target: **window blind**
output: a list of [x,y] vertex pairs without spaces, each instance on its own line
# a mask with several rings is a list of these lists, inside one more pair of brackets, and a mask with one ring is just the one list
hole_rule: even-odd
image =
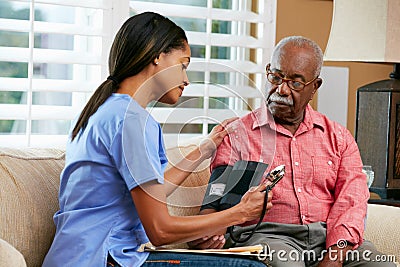
[[[67,134],[72,120],[82,108],[92,93],[107,73],[107,54],[112,38],[114,21],[112,14],[116,8],[111,1],[103,1],[93,0],[85,1],[63,0],[34,0],[30,1],[0,1],[0,136],[0,146],[64,147],[67,140]],[[126,5],[125,18],[128,14],[128,5]]]
[[0,2],[0,146],[65,147],[68,131],[71,125],[71,121],[81,110],[94,90],[108,75],[107,61],[110,46],[116,32],[128,16],[146,11],[155,11],[170,18],[185,29],[191,46],[192,58],[188,73],[191,83],[184,92],[183,96],[175,106],[152,104],[148,108],[157,120],[162,124],[167,144],[173,144],[177,140],[206,134],[213,125],[228,117],[244,115],[259,104],[262,98],[262,89],[265,81],[264,68],[275,41],[275,24],[276,0],[257,1],[243,0],[173,0],[143,1],[123,0],[117,1],[95,0],[82,1],[70,0],[14,0]]

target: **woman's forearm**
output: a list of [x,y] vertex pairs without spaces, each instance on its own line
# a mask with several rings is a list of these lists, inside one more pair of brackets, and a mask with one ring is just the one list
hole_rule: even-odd
[[171,194],[189,175],[197,167],[205,160],[212,157],[215,152],[217,148],[223,141],[225,137],[227,137],[228,133],[233,131],[234,127],[228,127],[228,124],[238,119],[238,117],[234,117],[225,120],[213,128],[208,136],[204,139],[202,141],[198,147],[191,152],[179,162],[166,171],[164,175],[165,179],[165,190],[167,196]]
[[166,203],[165,193],[162,185],[153,181],[132,189],[131,194],[140,218],[148,236],[152,243],[157,246],[166,244],[186,242],[219,232],[229,226],[234,225],[241,224],[247,221],[250,221],[259,217],[263,208],[265,193],[265,185],[261,185],[256,188],[253,188],[243,196],[241,202],[229,209],[222,211],[203,215],[191,216],[171,216],[168,211]]
[[135,188],[132,192],[132,196],[142,222],[148,236],[153,245],[158,246],[175,243],[181,243],[200,238],[206,235],[212,235],[222,230],[231,225],[235,225],[243,223],[250,218],[245,206],[240,204],[230,209],[211,214],[194,216],[171,216],[168,211],[161,194],[150,188],[143,188],[144,190]]
[[209,157],[209,156],[202,152],[200,145],[193,150],[185,157],[176,164],[171,167],[164,173],[165,185],[164,183],[166,195],[168,196],[192,173],[201,163]]

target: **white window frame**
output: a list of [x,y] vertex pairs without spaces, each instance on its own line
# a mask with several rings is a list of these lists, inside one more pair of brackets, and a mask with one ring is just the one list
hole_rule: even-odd
[[[0,146],[27,147],[55,147],[64,148],[67,141],[67,134],[57,135],[31,134],[31,121],[53,119],[72,120],[83,107],[93,91],[108,75],[108,54],[113,39],[120,26],[129,16],[129,7],[132,7],[132,1],[126,0],[111,1],[99,0],[78,1],[74,0],[18,0],[17,2],[29,3],[32,9],[29,21],[0,19],[0,30],[8,31],[29,32],[29,48],[0,47],[0,61],[11,61],[28,63],[28,78],[10,78],[0,77],[0,91],[25,91],[27,96],[27,105],[0,104],[0,120],[18,119],[27,121],[25,134],[16,134],[0,135]],[[262,100],[257,92],[247,93],[248,89],[263,89],[265,81],[264,68],[269,58],[275,42],[276,0],[258,1],[259,14],[245,11],[245,7],[251,0],[233,0],[241,17],[238,22],[232,23],[232,27],[242,27],[247,21],[259,23],[258,38],[238,38],[237,42],[247,42],[246,46],[254,46],[259,52],[255,62],[244,62],[243,51],[237,51],[236,58],[244,64],[236,64],[232,61],[219,60],[210,58],[210,49],[212,45],[235,46],[235,40],[211,33],[211,19],[218,19],[224,20],[228,16],[232,16],[229,11],[212,8],[212,0],[208,0],[208,8],[188,7],[195,9],[195,16],[207,16],[207,30],[205,34],[193,32],[187,32],[189,42],[196,44],[202,44],[206,36],[206,59],[192,59],[191,70],[204,71],[206,81],[212,71],[226,71],[226,67],[221,69],[221,63],[232,69],[252,68],[255,75],[255,88],[249,88],[242,85],[237,73],[230,71],[230,78],[239,83],[230,88],[232,94],[240,95],[244,94],[247,98],[254,98],[253,105],[258,106]],[[103,25],[93,29],[82,28],[54,23],[38,22],[33,19],[34,14],[33,7],[37,4],[46,4],[87,8],[98,8],[103,10]],[[81,35],[96,35],[101,36],[101,55],[94,57],[82,54],[82,58],[77,53],[61,51],[43,51],[33,47],[34,32],[60,33],[75,34],[75,46],[84,46],[93,45],[85,42]],[[177,122],[199,123],[191,119],[197,116],[203,125],[203,135],[207,133],[207,127],[211,118],[216,121],[221,121],[227,117],[226,110],[209,110],[208,105],[208,97],[213,96],[226,96],[226,92],[215,86],[208,83],[203,85],[189,85],[194,90],[185,90],[184,96],[199,96],[197,87],[201,87],[200,94],[204,99],[203,108],[199,110],[192,109],[180,110]],[[92,64],[101,66],[101,73],[91,80],[86,80],[79,75],[84,71],[80,65],[73,68],[73,80],[58,80],[35,79],[33,75],[33,66],[36,61],[54,63],[60,62],[65,64],[81,62],[83,57],[86,64]],[[38,91],[49,92],[54,90],[72,92],[72,106],[50,106],[32,105],[32,93]],[[155,117],[162,123],[168,122],[164,117],[173,109],[163,108],[151,110]],[[165,10],[159,9],[163,5],[155,4],[150,5],[142,2],[133,7],[139,11],[143,11],[152,5],[152,10],[164,14]],[[239,116],[249,111],[244,110],[241,102],[233,99],[229,104],[229,108],[235,110]],[[165,16],[185,16],[186,12],[171,8]],[[175,142],[179,136],[166,134],[166,143]],[[87,94],[82,98],[82,92]],[[196,13],[200,9],[203,13]]]

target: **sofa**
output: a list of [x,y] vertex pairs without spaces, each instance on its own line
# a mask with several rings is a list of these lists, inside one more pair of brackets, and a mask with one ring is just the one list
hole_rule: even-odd
[[[21,266],[36,267],[41,265],[46,253],[50,246],[55,232],[55,228],[52,218],[53,214],[58,210],[58,203],[57,199],[60,173],[64,165],[65,153],[62,149],[40,148],[0,148],[0,199],[1,205],[0,228],[0,267],[7,266]],[[398,261],[400,257],[400,232],[397,227],[400,222],[400,208],[373,204],[369,204],[366,226],[365,238],[370,240],[383,252],[388,255],[394,255]],[[182,216],[197,214],[206,189],[209,176],[209,161],[204,161],[168,199],[168,207],[171,214]],[[173,164],[196,146],[197,142],[190,142],[183,145],[168,148],[167,152],[169,163]],[[177,247],[185,247],[185,244],[178,244]]]

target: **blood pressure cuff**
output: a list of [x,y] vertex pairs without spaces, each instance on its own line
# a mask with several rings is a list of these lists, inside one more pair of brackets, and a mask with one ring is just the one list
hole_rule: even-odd
[[213,170],[203,202],[201,209],[212,209],[218,211],[227,209],[239,203],[243,195],[247,192],[250,187],[259,185],[260,182],[268,165],[264,163],[260,162],[240,160],[235,163],[234,166],[224,165],[218,167]]
[[227,180],[231,171],[234,166],[226,165],[222,165],[217,167],[212,171],[208,185],[202,205],[200,210],[207,209],[212,209],[218,211],[220,210],[220,203],[221,199],[224,195]]

